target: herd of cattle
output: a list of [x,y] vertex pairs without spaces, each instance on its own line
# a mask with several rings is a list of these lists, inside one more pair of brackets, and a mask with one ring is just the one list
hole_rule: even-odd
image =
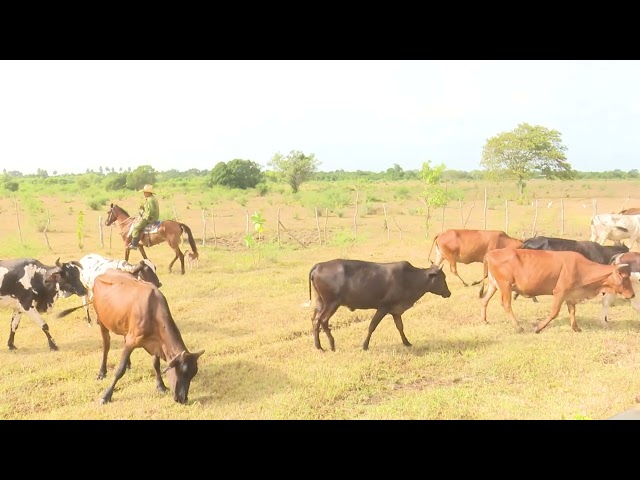
[[[629,251],[640,236],[640,209],[631,209],[617,214],[595,215],[591,222],[591,240],[584,241],[538,236],[521,241],[499,230],[452,229],[435,236],[428,258],[436,247],[436,259],[429,268],[418,268],[405,261],[386,263],[339,259],[314,264],[309,273],[309,306],[312,299],[312,286],[317,297],[312,322],[315,348],[322,350],[319,334],[321,327],[327,336],[331,350],[335,350],[335,341],[328,322],[341,305],[351,309],[375,309],[362,348],[368,350],[372,333],[387,314],[392,315],[404,346],[411,346],[404,332],[402,315],[428,292],[446,298],[451,296],[442,266],[447,259],[452,274],[468,285],[457,272],[457,264],[483,263],[483,277],[471,284],[480,284],[480,319],[487,323],[487,305],[496,292],[500,291],[503,307],[517,328],[523,330],[511,309],[512,301],[521,296],[537,301],[536,296],[553,295],[551,311],[534,329],[537,334],[557,316],[563,303],[567,305],[573,330],[580,332],[575,316],[577,303],[602,295],[602,323],[607,324],[608,310],[619,296],[630,300],[633,308],[640,313],[640,253]],[[0,306],[13,309],[8,347],[15,350],[15,336],[22,314],[26,313],[45,333],[50,350],[58,350],[46,322],[40,315],[52,307],[56,299],[76,295],[82,298],[82,306],[65,310],[57,316],[61,317],[84,307],[87,322],[92,323],[88,305],[92,303],[103,340],[103,356],[97,379],[105,379],[111,332],[124,337],[124,348],[113,381],[101,398],[101,404],[111,401],[115,385],[131,365],[130,358],[133,349],[142,348],[152,355],[157,389],[161,392],[168,391],[161,376],[166,373],[175,402],[186,403],[191,382],[198,371],[197,360],[205,351],[189,352],[172,316],[153,262],[145,258],[136,265],[90,253],[79,260],[48,266],[33,258],[0,260]],[[162,373],[159,366],[162,359],[167,364]],[[614,240],[614,245],[603,245],[607,239]],[[620,241],[629,238],[631,243],[626,246]]]

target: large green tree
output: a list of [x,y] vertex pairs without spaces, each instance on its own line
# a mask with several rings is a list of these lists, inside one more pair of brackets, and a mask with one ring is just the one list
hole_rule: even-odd
[[215,185],[221,185],[233,188],[246,189],[253,188],[264,179],[264,175],[259,164],[249,160],[235,159],[226,163],[221,161],[211,170],[208,181],[210,186]]
[[526,123],[521,123],[513,131],[501,133],[487,140],[482,153],[482,159],[480,163],[493,178],[508,177],[516,179],[520,196],[523,195],[526,180],[542,174],[548,179],[570,179],[574,177],[574,173],[564,153],[567,148],[562,144],[560,131],[551,130],[541,126],[532,126]]
[[127,175],[126,186],[127,189],[135,190],[139,190],[146,184],[156,184],[156,172],[154,168],[149,165],[142,165],[137,168]]
[[288,155],[284,156],[280,153],[276,153],[268,165],[274,168],[280,179],[284,181],[291,186],[293,192],[296,193],[302,183],[310,178],[317,169],[320,163],[315,157],[313,153],[308,156],[299,151],[292,151]]

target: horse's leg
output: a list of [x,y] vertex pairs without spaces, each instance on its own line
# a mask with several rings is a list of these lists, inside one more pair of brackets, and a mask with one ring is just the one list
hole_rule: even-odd
[[170,245],[173,249],[175,253],[175,255],[174,259],[170,262],[169,267],[169,272],[171,272],[172,268],[172,267],[176,261],[176,260],[180,259],[181,265],[181,274],[184,274],[185,272],[184,255],[180,249],[178,245]]
[[127,263],[129,259],[130,249],[127,247],[125,247],[125,260]]
[[148,259],[148,258],[144,249],[144,248],[141,243],[139,243],[138,248],[143,258],[144,259]]

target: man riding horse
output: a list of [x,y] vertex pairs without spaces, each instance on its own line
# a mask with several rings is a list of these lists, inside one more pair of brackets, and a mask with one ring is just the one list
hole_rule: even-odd
[[141,213],[138,220],[133,229],[132,234],[132,241],[127,247],[131,249],[137,249],[140,239],[141,234],[145,226],[155,223],[159,220],[159,205],[157,199],[154,194],[152,185],[146,184],[141,191],[144,192],[145,202],[141,207]]

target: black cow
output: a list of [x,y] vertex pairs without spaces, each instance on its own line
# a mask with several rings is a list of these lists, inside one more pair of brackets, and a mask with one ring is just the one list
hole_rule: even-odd
[[612,258],[616,255],[629,252],[629,248],[624,245],[605,246],[593,241],[578,241],[569,239],[541,236],[535,236],[524,241],[522,248],[538,250],[567,251],[574,251],[581,254],[592,261],[602,264],[609,264]]
[[315,347],[322,350],[319,337],[320,325],[329,339],[331,351],[335,351],[335,342],[329,327],[329,320],[341,305],[352,311],[359,309],[377,309],[370,323],[368,333],[362,347],[367,351],[372,333],[385,315],[392,314],[404,346],[411,346],[404,333],[401,315],[427,292],[447,298],[452,294],[447,285],[444,272],[435,265],[425,269],[415,267],[406,261],[387,263],[378,263],[356,260],[336,259],[314,265],[309,274],[309,306],[311,299],[311,285],[313,284],[317,299],[312,320]]
[[86,295],[87,291],[81,280],[80,274],[81,266],[79,262],[73,261],[62,263],[57,258],[55,266],[48,266],[32,258],[24,258],[11,260],[0,260],[0,305],[14,309],[11,324],[11,330],[8,342],[9,350],[15,350],[14,339],[22,314],[26,313],[41,327],[47,338],[49,347],[52,351],[58,349],[49,332],[49,327],[39,314],[48,311],[58,297],[67,297],[73,294],[81,296]]

